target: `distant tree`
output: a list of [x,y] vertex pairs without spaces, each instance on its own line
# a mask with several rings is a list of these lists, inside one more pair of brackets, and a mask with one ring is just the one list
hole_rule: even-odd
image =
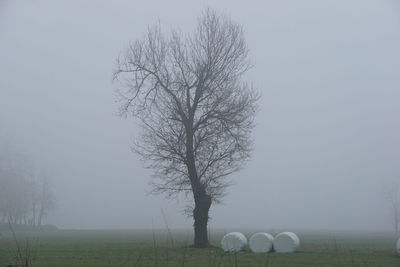
[[400,219],[400,188],[399,183],[395,182],[392,183],[388,184],[386,184],[383,188],[383,195],[387,202],[389,203],[390,207],[390,211],[392,219],[392,221],[396,235],[400,234],[399,233]]
[[14,146],[9,143],[7,144],[1,144],[0,157],[0,209],[1,219],[4,223],[10,221],[15,224],[20,224],[27,220],[29,209],[29,180],[32,176],[32,166],[26,156],[18,151]]
[[49,185],[49,179],[42,175],[40,176],[34,173],[33,166],[27,156],[20,152],[9,142],[0,143],[0,223],[7,224],[7,223],[31,225],[32,227],[41,226],[43,219],[54,207],[54,196]]
[[154,170],[153,193],[165,193],[170,197],[185,191],[186,196],[192,195],[194,202],[192,214],[194,219],[194,247],[209,247],[207,228],[211,204],[218,202],[226,194],[226,189],[232,182],[226,177],[242,168],[250,155],[252,142],[250,135],[253,128],[257,102],[259,95],[249,84],[243,81],[243,75],[250,67],[247,48],[242,27],[225,16],[221,16],[208,8],[202,15],[198,22],[197,28],[193,34],[187,35],[177,31],[173,31],[168,37],[161,33],[160,24],[150,28],[144,38],[131,43],[126,51],[117,61],[117,68],[114,74],[115,79],[121,82],[122,89],[118,91],[121,102],[121,115],[125,116],[129,114],[138,119],[143,131],[140,141],[135,143],[134,150],[147,160],[147,167]]
[[42,176],[39,186],[40,190],[38,193],[37,198],[38,212],[39,210],[37,221],[37,226],[42,226],[43,219],[47,216],[49,212],[53,210],[55,206],[55,199],[50,187],[49,180],[46,176]]

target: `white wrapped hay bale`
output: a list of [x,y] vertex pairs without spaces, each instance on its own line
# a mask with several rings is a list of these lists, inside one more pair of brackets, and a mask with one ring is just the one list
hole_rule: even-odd
[[295,252],[298,248],[300,244],[300,241],[297,235],[291,232],[282,232],[275,237],[273,241],[273,246],[275,251],[279,253],[288,253]]
[[397,254],[400,255],[400,237],[397,241],[396,248]]
[[249,240],[249,246],[252,252],[257,253],[266,253],[271,251],[272,249],[274,237],[268,233],[260,232],[261,233],[256,233],[251,236]]
[[221,245],[222,249],[226,252],[235,252],[243,250],[247,244],[247,239],[242,233],[238,232],[232,232],[227,234],[222,238]]

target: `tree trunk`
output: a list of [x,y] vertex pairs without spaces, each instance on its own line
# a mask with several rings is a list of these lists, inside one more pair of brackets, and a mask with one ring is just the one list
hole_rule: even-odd
[[194,225],[194,242],[193,247],[198,248],[205,248],[209,247],[208,234],[207,228],[209,216],[209,210],[212,203],[211,196],[207,195],[204,187],[201,183],[197,174],[194,152],[193,147],[193,119],[194,113],[192,113],[189,118],[189,120],[185,123],[186,127],[186,149],[187,167],[189,176],[191,183],[195,204],[195,207],[193,211]]
[[42,223],[43,212],[44,214],[43,208],[41,208],[38,218],[37,226],[40,227]]
[[211,204],[211,197],[206,194],[202,194],[202,195],[195,197],[195,207],[193,211],[194,223],[194,243],[193,247],[198,248],[205,248],[209,247],[208,232],[207,228],[209,216],[209,211]]
[[42,224],[42,219],[44,215],[45,209],[45,207],[44,198],[41,200],[39,213],[37,217],[38,217],[37,220],[37,225],[39,228]]
[[32,208],[32,218],[31,225],[34,226],[35,226],[36,218],[36,203],[37,202],[33,201]]

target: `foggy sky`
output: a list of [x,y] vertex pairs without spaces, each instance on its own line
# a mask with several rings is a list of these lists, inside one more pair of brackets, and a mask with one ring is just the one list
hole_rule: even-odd
[[50,174],[57,199],[57,209],[46,221],[64,228],[136,228],[165,227],[162,215],[163,210],[170,228],[191,227],[193,221],[180,213],[185,207],[184,199],[166,201],[163,196],[148,195],[151,171],[145,170],[138,156],[131,152],[130,147],[138,131],[132,118],[122,119],[115,115],[118,110],[112,80],[115,59],[131,40],[141,38],[148,26],[160,21],[164,32],[175,27],[191,32],[202,9],[208,6],[226,14],[244,27],[253,65],[246,78],[263,94],[254,132],[255,148],[251,161],[244,170],[234,175],[235,184],[222,204],[211,208],[211,228],[391,229],[391,222],[387,204],[379,192],[383,184],[400,179],[400,3],[395,0],[347,0],[203,1],[98,1],[22,1],[0,0],[0,138],[12,138],[32,159],[36,166]]

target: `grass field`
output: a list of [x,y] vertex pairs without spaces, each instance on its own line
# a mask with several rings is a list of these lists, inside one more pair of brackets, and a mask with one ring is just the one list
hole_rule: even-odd
[[[237,253],[224,253],[220,248],[198,249],[188,248],[192,239],[190,230],[153,231],[149,230],[61,230],[57,231],[25,232],[16,232],[21,253],[25,257],[28,242],[28,252],[32,261],[32,266],[38,267],[79,266],[91,267],[112,266],[233,266],[400,266],[400,258],[395,253],[395,244],[396,240],[393,235],[381,233],[344,232],[338,233],[297,231],[301,241],[301,246],[299,252],[291,254],[279,254],[275,253],[263,254],[254,254],[248,251]],[[0,236],[0,267],[15,264],[16,246],[13,236],[9,231],[1,231]],[[213,245],[218,246],[224,231],[211,231],[210,238]],[[256,231],[242,231],[248,237]]]

